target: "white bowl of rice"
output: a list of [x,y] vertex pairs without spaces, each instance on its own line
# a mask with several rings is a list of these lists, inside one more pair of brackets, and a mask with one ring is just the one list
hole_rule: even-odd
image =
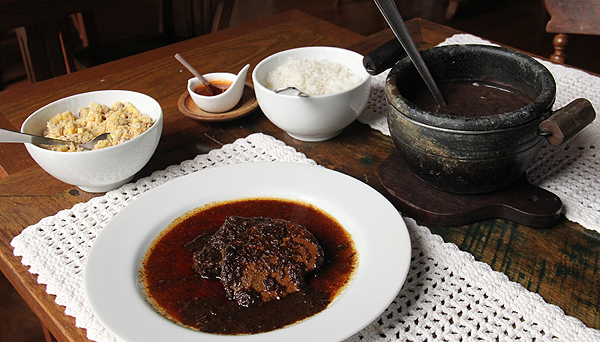
[[[363,56],[355,52],[341,48],[317,46],[291,49],[274,54],[261,61],[255,68],[252,75],[257,101],[262,111],[271,122],[294,138],[304,141],[324,141],[339,134],[359,116],[365,107],[370,95],[371,78],[364,68],[362,62]],[[293,92],[276,93],[275,90],[286,87],[294,87],[309,96],[300,96]]]
[[[103,192],[115,189],[131,180],[136,173],[146,165],[156,149],[162,133],[163,121],[163,111],[158,102],[149,96],[137,92],[121,90],[106,90],[78,94],[55,101],[37,110],[22,123],[21,132],[58,138],[63,140],[85,142],[102,132],[112,133],[110,140],[100,142],[107,147],[86,151],[73,151],[75,147],[53,150],[48,146],[25,144],[27,150],[40,167],[59,180],[78,187],[87,192]],[[50,136],[51,133],[60,134],[59,136]]]

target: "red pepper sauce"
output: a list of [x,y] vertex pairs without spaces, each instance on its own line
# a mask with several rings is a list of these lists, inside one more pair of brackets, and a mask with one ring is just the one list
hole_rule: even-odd
[[229,80],[219,79],[215,80],[210,80],[210,93],[208,88],[205,84],[201,83],[194,88],[194,92],[200,95],[207,96],[213,96],[218,95],[224,92],[231,86],[233,82]]
[[[169,225],[153,243],[146,253],[140,271],[140,278],[149,300],[157,310],[170,319],[180,324],[203,332],[228,335],[261,333],[278,329],[308,318],[325,309],[350,281],[358,264],[358,256],[351,237],[335,218],[310,204],[289,200],[265,198],[254,198],[215,203],[186,213]],[[313,233],[324,250],[325,260],[320,268],[306,276],[307,287],[280,299],[245,307],[239,306],[236,302],[227,299],[222,285],[218,279],[204,279],[192,270],[192,252],[186,245],[203,233],[208,239],[223,223],[228,215],[279,218],[299,223]]]

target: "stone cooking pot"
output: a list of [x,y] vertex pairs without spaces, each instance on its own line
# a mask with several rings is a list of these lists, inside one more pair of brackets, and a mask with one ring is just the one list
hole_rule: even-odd
[[[388,103],[387,107],[389,129],[396,148],[410,168],[419,178],[434,187],[444,191],[463,194],[476,194],[487,193],[504,187],[523,174],[546,142],[557,145],[568,139],[594,120],[595,112],[590,102],[584,99],[578,99],[556,112],[552,111],[556,93],[556,86],[553,76],[543,65],[532,58],[521,53],[504,48],[482,45],[450,45],[428,49],[421,52],[436,82],[453,81],[477,81],[491,83],[519,90],[534,100],[522,108],[501,114],[482,116],[463,116],[446,114],[422,109],[407,99],[424,83],[408,56],[400,59],[392,68],[386,79],[385,90]],[[369,69],[365,58],[365,67],[372,73]]]

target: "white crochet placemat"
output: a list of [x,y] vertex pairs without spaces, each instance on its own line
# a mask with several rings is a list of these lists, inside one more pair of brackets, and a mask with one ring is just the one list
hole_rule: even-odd
[[[472,255],[459,250],[456,245],[447,243],[424,227],[417,225],[414,220],[406,218],[412,245],[412,261],[406,282],[395,300],[377,320],[349,339],[349,341],[462,341],[470,340],[493,341],[600,341],[600,331],[586,327],[580,320],[566,315],[559,307],[546,303],[538,294],[530,292],[519,284],[512,282],[502,273],[494,271],[486,264],[475,260]],[[16,256],[21,256],[23,264],[30,267],[30,272],[38,275],[38,282],[46,285],[46,292],[56,296],[57,304],[65,306],[65,313],[76,318],[76,325],[87,330],[88,338],[95,341],[112,342],[117,340],[95,318],[84,296],[83,269],[87,255],[95,239],[110,219],[129,203],[147,191],[177,177],[204,169],[234,163],[261,161],[292,162],[316,165],[314,161],[273,137],[257,133],[178,165],[173,166],[86,202],[62,211],[27,228],[11,242]]]
[[[542,149],[527,171],[528,178],[531,183],[552,192],[560,198],[563,203],[565,216],[570,220],[578,223],[588,229],[600,232],[600,183],[597,178],[600,173],[600,154],[596,148],[600,146],[600,120],[597,119],[573,138],[561,146],[555,147],[548,144]],[[589,99],[596,111],[600,116],[600,78],[579,70],[545,61],[539,60],[553,75],[557,85],[557,91],[554,109],[562,108],[576,98],[584,98]],[[386,101],[384,87],[388,71],[373,77],[371,97],[366,109],[361,115],[358,120],[381,132],[386,135],[390,135],[386,119],[385,109]],[[439,45],[460,44],[485,44],[492,45],[490,42],[469,34],[459,34],[449,38]]]

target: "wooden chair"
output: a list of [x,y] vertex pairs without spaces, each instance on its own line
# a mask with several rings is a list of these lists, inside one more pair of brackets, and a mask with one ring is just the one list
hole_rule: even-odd
[[16,28],[15,30],[22,56],[26,73],[30,82],[35,82],[54,77],[75,71],[75,63],[73,57],[73,39],[71,32],[68,28],[70,24],[68,16],[55,21],[47,22],[42,22]]
[[83,61],[84,66],[91,66],[101,64],[116,59],[139,53],[182,40],[209,33],[228,27],[235,1],[236,0],[160,0],[159,17],[160,26],[157,33],[138,37],[133,37],[121,40],[108,42],[101,42],[97,34],[100,28],[96,22],[93,12],[83,13],[83,21],[88,42],[88,46],[76,54],[78,60]]
[[[211,33],[228,27],[231,17],[235,1],[236,0],[195,0],[191,2],[194,10],[195,35]],[[201,6],[203,8],[199,11]]]
[[71,70],[72,65],[69,57],[71,52],[69,43],[71,42],[70,31],[64,29],[70,22],[69,16],[74,13],[90,10],[101,4],[112,2],[118,0],[89,0],[67,1],[41,0],[1,0],[0,5],[0,31],[6,32],[14,29],[16,33],[28,78],[33,82],[67,73]]
[[[15,28],[28,79],[32,83],[69,73],[77,70],[75,49],[82,44],[83,48],[81,55],[94,56],[93,65],[155,48],[180,40],[216,31],[228,26],[235,0],[160,0],[160,23],[159,34],[155,37],[134,38],[126,42],[116,42],[117,47],[112,50],[110,44],[102,44],[98,36],[98,27],[93,15],[95,6],[116,3],[116,0],[92,0],[77,2],[66,2],[64,8],[49,10],[40,6],[34,1],[21,2],[18,0],[1,4],[23,16],[15,16],[7,10],[0,13],[0,31]],[[173,9],[175,3],[186,7],[176,15]],[[175,27],[176,23],[186,25],[177,36]],[[121,51],[121,55],[107,55],[105,51]],[[44,5],[52,6],[52,1],[45,1]],[[147,4],[142,1],[140,6]]]
[[545,5],[547,10],[551,17],[550,21],[546,24],[546,32],[556,34],[553,40],[554,52],[549,58],[556,63],[564,63],[567,55],[565,52],[568,44],[568,34],[577,34],[600,35],[600,0],[545,0]]
[[454,18],[454,14],[455,15],[458,8],[459,3],[464,0],[449,0],[447,8],[445,14],[445,18],[446,20],[450,20]]

